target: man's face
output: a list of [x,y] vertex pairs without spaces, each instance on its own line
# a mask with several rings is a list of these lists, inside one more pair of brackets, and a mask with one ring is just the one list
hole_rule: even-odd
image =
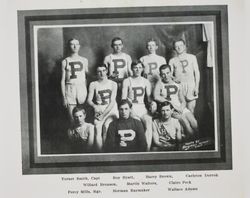
[[70,41],[69,46],[70,44],[70,49],[72,53],[78,53],[80,48],[80,46],[79,41],[74,39],[75,40]]
[[140,77],[143,70],[143,67],[141,63],[137,63],[139,64],[133,66],[132,68],[133,76],[138,77],[139,75]]
[[172,73],[169,68],[166,68],[160,71],[160,75],[162,79],[163,82],[168,83],[171,81],[172,77]]
[[78,111],[74,113],[73,117],[76,125],[78,126],[82,125],[85,121],[85,117],[86,117],[85,113],[82,111]]
[[161,109],[161,116],[163,120],[168,120],[171,116],[173,112],[173,111],[170,106],[171,105],[166,105],[168,106],[163,106]]
[[177,53],[177,54],[181,54],[185,52],[186,51],[186,47],[183,41],[179,41],[175,42],[174,46]]
[[107,77],[107,69],[104,67],[98,67],[97,69],[97,73],[98,79],[103,79]]
[[131,110],[128,104],[124,104],[120,106],[119,109],[119,117],[124,119],[128,119],[130,115]]
[[122,41],[121,40],[117,40],[113,42],[112,46],[114,53],[120,53],[122,51],[123,45]]
[[147,50],[148,50],[150,54],[153,54],[157,52],[155,51],[159,48],[158,47],[154,41],[149,41],[147,44]]

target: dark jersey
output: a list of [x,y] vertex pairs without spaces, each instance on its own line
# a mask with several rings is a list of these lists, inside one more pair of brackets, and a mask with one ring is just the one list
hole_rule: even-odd
[[127,119],[122,119],[114,120],[114,121],[110,123],[107,133],[107,138],[104,146],[104,150],[107,152],[131,152],[142,151],[146,151],[146,146],[147,148],[144,129],[142,123],[137,119],[131,118],[131,117]]

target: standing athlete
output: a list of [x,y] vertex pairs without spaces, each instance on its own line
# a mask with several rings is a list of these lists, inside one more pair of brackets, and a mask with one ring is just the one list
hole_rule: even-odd
[[143,63],[144,67],[144,71],[143,73],[145,78],[146,78],[150,81],[152,89],[154,89],[156,82],[160,79],[159,72],[159,67],[164,64],[166,64],[166,62],[165,58],[156,54],[158,47],[156,40],[152,39],[151,39],[149,40],[148,41],[146,47],[148,51],[148,55],[146,55],[140,58],[140,61]]
[[192,54],[187,53],[186,50],[186,44],[184,40],[180,39],[181,40],[174,41],[173,45],[176,52],[177,52],[177,56],[171,59],[170,58],[169,64],[172,68],[174,77],[176,82],[180,82],[182,86],[183,90],[183,94],[184,94],[187,105],[187,107],[193,114],[196,104],[196,99],[198,98],[199,88],[200,78],[200,74],[196,56]]
[[118,86],[118,91],[117,96],[118,96],[117,100],[118,102],[121,98],[121,95],[122,81],[126,78],[132,74],[131,69],[131,65],[132,61],[130,56],[122,51],[123,47],[123,43],[122,39],[118,37],[114,37],[111,42],[111,46],[113,50],[113,52],[105,57],[104,60],[104,64],[107,66],[108,70],[108,78],[116,82]]
[[146,108],[146,105],[144,101],[146,98],[146,102],[150,105],[148,105],[149,107],[152,102],[151,97],[151,86],[150,81],[141,76],[141,75],[143,71],[143,66],[141,62],[133,62],[132,65],[132,71],[133,73],[131,77],[126,78],[123,82],[122,95],[122,99],[127,99],[131,101],[133,105],[132,109],[133,111],[133,116],[139,118],[143,122],[145,129],[145,133],[148,147],[148,151],[150,149],[152,140],[152,118],[150,117]]
[[153,147],[154,152],[155,151],[162,150],[167,150],[167,151],[171,150],[175,150],[179,149],[177,144],[182,140],[181,127],[181,126],[178,120],[172,117],[174,110],[173,106],[168,101],[161,103],[159,110],[160,110],[160,118],[154,120],[153,123],[153,140],[155,147]]
[[114,121],[110,123],[107,134],[107,138],[105,143],[104,150],[107,152],[131,152],[146,151],[147,146],[145,136],[144,129],[142,124],[140,120],[131,117],[131,111],[132,103],[127,100],[121,100],[120,104],[119,105],[119,119],[115,120]]
[[88,72],[88,60],[85,58],[79,55],[80,44],[78,40],[74,38],[68,41],[69,48],[70,52],[70,56],[69,56],[62,61],[62,70],[61,85],[61,89],[63,100],[63,105],[67,108],[72,124],[73,120],[72,111],[74,107],[78,104],[83,104],[85,101],[87,96],[86,79],[86,75]]
[[196,120],[193,114],[190,110],[186,108],[186,102],[182,92],[182,86],[179,84],[173,81],[171,66],[167,65],[162,65],[160,68],[160,72],[161,80],[158,81],[155,88],[154,93],[154,98],[157,102],[161,103],[167,101],[171,103],[175,110],[173,114],[173,117],[178,119],[184,128],[187,134],[186,134],[188,138],[194,136],[198,130],[198,125]]
[[90,83],[89,87],[88,104],[94,108],[95,114],[94,124],[96,129],[96,133],[95,138],[97,146],[97,148],[100,152],[102,150],[103,142],[105,141],[106,137],[106,131],[108,127],[108,126],[112,120],[118,117],[118,112],[116,100],[117,88],[117,84],[113,81],[108,79],[107,76],[107,68],[105,65],[101,65],[97,67],[97,72],[98,80]]

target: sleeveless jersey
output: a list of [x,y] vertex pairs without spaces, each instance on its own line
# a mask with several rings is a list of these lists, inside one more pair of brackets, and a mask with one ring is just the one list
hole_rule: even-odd
[[155,119],[153,122],[156,128],[159,135],[159,137],[163,137],[167,139],[169,142],[177,140],[176,139],[176,135],[177,128],[180,128],[180,124],[178,120],[173,118],[172,118],[168,121],[170,122],[164,122],[159,119]]
[[137,104],[144,104],[144,100],[146,88],[146,85],[148,80],[142,77],[139,77],[139,81],[138,79],[135,80],[134,78],[130,77],[129,76],[126,80],[130,81],[129,82],[128,98],[131,99],[132,103]]
[[83,57],[79,57],[78,59],[74,59],[70,57],[65,58],[66,63],[65,72],[66,70],[65,78],[65,83],[68,84],[85,84],[86,80],[86,70],[88,66],[88,61],[87,59]]
[[166,83],[161,82],[163,81],[158,81],[157,86],[160,86],[160,95],[173,104],[171,105],[178,106],[178,108],[181,104],[179,98],[179,90],[181,85],[174,82],[170,83],[172,84]]
[[156,54],[151,54],[144,56],[140,58],[140,61],[143,63],[144,67],[144,75],[145,73],[148,80],[149,80],[151,84],[154,84],[160,79],[159,74],[159,67],[164,64],[166,64],[166,62],[165,58]]
[[88,140],[88,139],[90,132],[91,128],[94,127],[92,124],[88,123],[84,123],[84,125],[73,129],[73,131],[74,131],[79,134],[82,140],[87,142]]
[[198,68],[198,65],[196,56],[191,54],[186,54],[182,56],[173,57],[175,58],[170,59],[169,64],[172,68],[173,69],[173,73],[177,80],[178,80],[182,83],[190,83],[194,84],[195,83],[194,72],[195,68]]
[[106,80],[108,81],[105,83],[100,82],[96,81],[92,83],[95,83],[95,100],[96,104],[103,105],[107,105],[111,102],[111,98],[112,90],[113,86],[112,86],[114,82],[110,80]]
[[104,64],[108,67],[109,75],[110,76],[113,74],[118,74],[118,79],[123,79],[129,76],[129,71],[130,65],[132,61],[130,56],[129,55],[125,53],[122,53],[118,55],[114,54],[110,54],[104,58]]

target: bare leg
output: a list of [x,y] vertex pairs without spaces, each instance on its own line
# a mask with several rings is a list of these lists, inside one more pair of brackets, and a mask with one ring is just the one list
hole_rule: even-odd
[[115,116],[110,116],[108,117],[107,118],[104,123],[102,129],[102,133],[103,145],[105,143],[107,135],[107,131],[110,123],[114,120],[118,118]]
[[197,133],[198,131],[198,125],[197,121],[194,116],[190,111],[189,113],[185,113],[185,116],[188,121],[189,121],[190,125],[195,132]]
[[73,125],[74,121],[72,112],[75,106],[76,108],[76,105],[75,104],[71,104],[67,106],[67,109],[70,121],[70,124]]
[[102,129],[103,121],[100,121],[95,119],[94,121],[95,129],[95,139],[97,150],[100,152],[101,151],[103,146],[102,133]]
[[194,112],[194,111],[196,104],[196,100],[191,100],[193,101],[187,101],[187,107],[193,114]]
[[149,151],[151,147],[152,141],[152,117],[148,115],[143,115],[141,119],[142,123],[144,124],[145,130],[145,134],[147,145],[147,151]]

